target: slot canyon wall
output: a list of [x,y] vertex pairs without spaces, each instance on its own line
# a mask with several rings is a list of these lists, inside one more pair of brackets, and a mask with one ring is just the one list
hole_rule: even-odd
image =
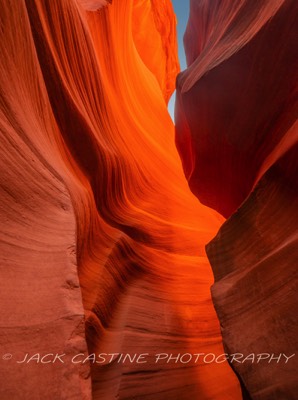
[[[294,371],[293,362],[277,370],[265,365],[238,364],[234,372],[228,362],[178,362],[156,361],[155,354],[214,354],[218,356],[228,352],[294,352],[294,264],[297,221],[294,217],[297,206],[297,127],[294,120],[294,19],[295,1],[264,1],[260,7],[246,1],[215,2],[213,12],[205,1],[192,1],[190,19],[185,39],[189,68],[177,77],[176,130],[167,110],[167,103],[174,90],[179,67],[177,56],[176,20],[170,0],[0,0],[0,26],[1,242],[0,398],[6,400],[70,399],[239,400],[243,397],[257,399],[293,399]],[[147,363],[121,362],[121,354],[144,354]],[[42,363],[38,357],[45,354],[60,355],[56,360]],[[103,354],[119,353],[112,363],[97,356]]]
[[298,3],[291,0],[252,2],[191,0],[190,17],[184,38],[188,67],[177,78],[176,125],[176,141],[190,188],[202,203],[217,210],[228,219],[206,249],[215,275],[215,283],[212,287],[212,296],[220,322],[226,352],[250,354],[268,353],[266,360],[256,364],[234,363],[233,367],[244,387],[244,399],[297,399],[297,359],[293,357],[291,362],[275,365],[267,361],[270,353],[294,355],[297,350],[297,299],[298,179],[297,72]]
[[[223,354],[219,325],[209,292],[213,277],[205,252],[205,244],[213,238],[224,220],[217,212],[201,205],[189,190],[174,141],[174,126],[167,110],[167,101],[174,89],[179,66],[177,58],[176,21],[170,1],[116,1],[94,12],[103,2],[79,2],[72,0],[19,0],[17,8],[14,1],[1,0],[1,140],[3,144],[1,162],[2,211],[1,310],[1,352],[12,359],[1,360],[1,399],[178,399],[200,398],[211,399],[241,399],[239,384],[228,363],[177,363],[155,362],[153,355],[159,353],[214,353]],[[148,353],[148,363],[95,362],[73,363],[74,356],[102,353]],[[41,363],[36,360],[21,363],[27,353],[31,356],[35,354],[63,353],[62,362]]]

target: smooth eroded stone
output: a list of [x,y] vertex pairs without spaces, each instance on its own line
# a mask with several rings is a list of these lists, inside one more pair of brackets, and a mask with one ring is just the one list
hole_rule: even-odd
[[295,399],[297,394],[297,373],[298,367],[297,354],[297,268],[296,263],[298,255],[298,197],[297,193],[298,175],[298,145],[297,144],[267,171],[243,205],[222,227],[216,237],[207,245],[207,253],[212,266],[215,278],[215,283],[212,288],[212,297],[220,321],[225,349],[229,353],[241,353],[245,355],[265,353],[275,358],[266,357],[258,362],[251,359],[243,362],[232,362],[231,365],[241,379],[252,399],[263,400]]

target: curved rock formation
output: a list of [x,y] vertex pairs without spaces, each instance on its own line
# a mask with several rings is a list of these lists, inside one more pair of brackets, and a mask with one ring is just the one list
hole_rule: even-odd
[[[190,399],[236,400],[240,398],[238,381],[226,362],[156,362],[155,354],[213,353],[217,356],[223,353],[220,331],[209,290],[213,278],[204,247],[217,231],[224,219],[215,212],[201,205],[189,190],[174,143],[174,127],[166,108],[166,102],[172,91],[178,66],[172,6],[169,1],[117,1],[94,12],[86,11],[100,7],[104,2],[84,2],[73,0],[20,0],[17,8],[9,1],[1,0],[1,58],[0,65],[2,158],[1,191],[4,207],[1,216],[3,232],[1,277],[4,283],[2,291],[1,351],[12,354],[12,359],[1,360],[1,398],[33,400],[44,399]],[[147,363],[122,363],[120,355],[111,362],[93,362],[92,355],[101,353],[148,354]],[[27,353],[65,353],[65,362],[43,364],[32,361],[26,365],[15,363]],[[146,35],[137,33],[137,21],[146,10],[147,14],[141,25],[156,44],[147,54],[142,50],[148,43]],[[85,363],[73,363],[73,356],[86,353],[86,344],[91,358]],[[86,330],[82,329],[84,313]]]
[[144,63],[156,77],[162,90],[164,97],[167,103],[175,88],[175,83],[176,77],[179,71],[179,65],[177,57],[176,26],[176,20],[171,2],[167,1],[153,0],[139,0],[134,2],[132,13],[132,31],[135,46]]
[[[0,335],[1,358],[0,367],[1,375],[0,399],[87,399],[91,399],[90,368],[88,364],[80,365],[65,362],[77,353],[88,354],[84,331],[84,311],[77,270],[76,249],[76,222],[73,201],[67,186],[71,179],[59,148],[60,134],[51,110],[33,42],[25,2],[20,2],[17,8],[5,1],[1,1],[0,78],[1,186],[1,287],[0,296],[1,312]],[[64,355],[54,363],[54,354]],[[42,363],[41,355],[50,354]],[[32,358],[32,362],[21,362]]]
[[264,161],[285,136],[297,118],[297,101],[296,97],[297,61],[296,43],[297,33],[297,4],[296,0],[264,1],[260,2],[225,0],[212,3],[206,0],[193,0],[191,4],[191,15],[185,36],[186,50],[189,67],[177,77],[176,143],[183,162],[184,170],[191,189],[203,203],[217,210],[226,217],[238,208],[252,189]]
[[252,363],[252,358],[244,363],[234,362],[233,367],[240,376],[252,399],[278,400],[283,399],[295,399],[297,395],[297,382],[298,360],[294,355],[297,351],[297,269],[296,262],[298,255],[298,218],[297,214],[298,200],[297,192],[298,178],[298,143],[277,162],[265,174],[249,197],[240,208],[222,227],[216,237],[207,247],[207,252],[213,268],[216,282],[212,288],[212,295],[221,324],[225,347],[228,353],[259,354],[264,353],[262,361]]
[[[297,350],[296,326],[297,288],[296,262],[297,258],[297,165],[298,154],[297,105],[297,2],[291,0],[254,2],[248,1],[218,1],[192,0],[191,13],[185,37],[185,46],[189,67],[179,75],[176,106],[176,141],[190,188],[202,202],[229,218],[208,246],[207,251],[215,275],[215,283],[212,289],[213,300],[220,320],[226,353],[239,353],[247,356],[266,353],[265,360],[252,362],[252,356],[244,362],[237,361],[231,365],[242,382],[244,398],[262,400],[296,399],[297,389],[296,379],[298,367],[294,354]],[[267,359],[273,354],[276,358],[281,354],[292,357],[286,362],[284,355],[280,361]]]

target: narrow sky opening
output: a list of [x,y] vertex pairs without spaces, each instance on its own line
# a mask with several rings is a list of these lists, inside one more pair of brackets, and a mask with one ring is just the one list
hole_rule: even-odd
[[[186,61],[183,43],[183,37],[186,27],[189,15],[189,0],[172,0],[172,2],[177,19],[177,26],[178,48],[178,53],[180,64],[181,70],[186,69]],[[175,96],[175,92],[174,92],[169,102],[168,107],[169,112],[174,122],[174,116]]]

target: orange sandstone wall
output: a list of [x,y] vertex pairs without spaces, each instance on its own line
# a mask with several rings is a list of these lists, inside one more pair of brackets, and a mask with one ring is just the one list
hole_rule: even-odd
[[[190,399],[236,400],[241,398],[238,382],[227,363],[154,363],[154,353],[213,353],[219,356],[223,351],[219,326],[210,295],[213,277],[205,252],[205,245],[215,234],[224,220],[220,215],[200,204],[189,190],[174,143],[174,127],[166,108],[166,102],[174,88],[175,76],[178,71],[175,19],[170,2],[117,0],[102,8],[104,1],[20,0],[18,9],[3,0],[1,6],[4,21],[1,64],[1,131],[3,146],[1,186],[4,208],[1,214],[3,225],[2,263],[1,275],[5,284],[1,294],[1,305],[5,311],[1,324],[1,348],[15,357],[1,365],[1,397],[12,399],[114,399]],[[89,353],[148,353],[149,360],[146,364],[97,363],[75,364],[69,360],[78,353],[85,352],[87,345]],[[41,364],[16,365],[15,353],[21,358],[25,352],[34,353],[64,352],[67,356],[64,364]],[[148,36],[156,47],[148,47]],[[86,330],[82,329],[84,313]]]

